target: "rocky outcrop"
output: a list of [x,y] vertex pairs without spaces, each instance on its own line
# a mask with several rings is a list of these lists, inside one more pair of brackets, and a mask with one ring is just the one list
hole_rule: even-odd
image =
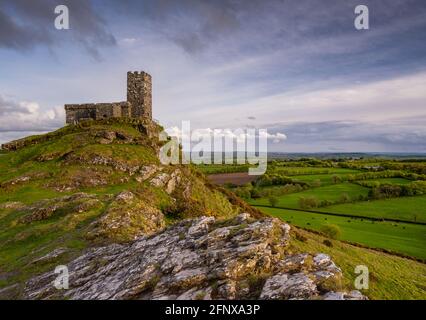
[[158,209],[150,205],[141,199],[137,197],[130,191],[123,191],[117,195],[109,206],[104,215],[93,223],[93,230],[86,236],[91,239],[102,238],[107,238],[111,240],[120,242],[127,241],[131,241],[143,235],[149,235],[162,229],[165,227],[165,221],[163,213]]
[[28,224],[34,222],[48,219],[55,215],[64,214],[72,215],[86,212],[92,209],[101,207],[102,203],[96,196],[84,193],[75,193],[75,194],[68,196],[46,200],[42,200],[32,205],[24,207],[21,210],[27,213],[18,220],[19,223]]
[[[117,244],[93,249],[68,264],[69,274],[69,290],[57,290],[52,283],[57,276],[53,271],[33,278],[26,283],[24,293],[25,299],[254,299],[365,299],[359,292],[348,293],[339,291],[329,283],[338,280],[341,276],[341,271],[326,254],[311,254],[286,255],[285,251],[290,237],[290,227],[277,219],[268,218],[260,220],[253,219],[247,214],[242,214],[230,220],[221,221],[211,217],[203,217],[192,220],[184,220],[152,236],[139,238],[131,244]],[[123,195],[125,201],[131,201],[132,196]]]

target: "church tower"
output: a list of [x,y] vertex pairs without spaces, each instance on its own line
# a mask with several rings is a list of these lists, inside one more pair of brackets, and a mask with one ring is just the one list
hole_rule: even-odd
[[127,72],[127,102],[129,102],[131,106],[131,110],[130,115],[133,118],[141,118],[145,119],[152,120],[152,80],[151,76],[147,73],[143,72]]

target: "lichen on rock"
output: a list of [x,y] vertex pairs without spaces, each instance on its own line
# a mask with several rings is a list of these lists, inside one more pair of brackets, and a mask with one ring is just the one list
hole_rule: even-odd
[[[366,299],[358,292],[325,291],[321,286],[321,277],[316,276],[320,272],[328,272],[335,277],[341,277],[341,272],[327,255],[319,254],[315,255],[303,254],[288,256],[284,252],[290,239],[289,226],[277,219],[267,218],[256,220],[244,214],[226,221],[217,220],[211,216],[185,220],[150,236],[139,237],[132,243],[111,245],[92,249],[68,264],[70,289],[59,291],[53,287],[52,281],[56,276],[52,271],[30,279],[26,284],[24,294],[25,299],[260,299]],[[127,197],[126,201],[131,202],[135,199]]]

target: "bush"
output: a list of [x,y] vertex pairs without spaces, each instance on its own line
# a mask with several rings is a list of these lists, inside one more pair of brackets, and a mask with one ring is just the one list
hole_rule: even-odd
[[261,193],[260,195],[259,189],[255,188],[254,188],[250,190],[251,197],[252,199],[256,199],[261,198]]
[[323,244],[327,246],[328,247],[333,247],[333,245],[331,241],[327,239],[326,238],[323,242]]
[[320,187],[321,185],[321,180],[319,179],[317,179],[315,180],[311,183],[312,188],[313,187]]
[[246,199],[250,199],[251,198],[251,194],[249,190],[247,188],[243,187],[238,187],[240,188],[236,188],[235,193],[238,197]]
[[320,206],[320,203],[318,199],[314,197],[310,197],[304,198],[306,197],[302,197],[300,198],[299,199],[299,204],[300,208],[305,209],[316,208]]
[[340,238],[341,234],[341,232],[340,228],[336,225],[330,224],[326,224],[328,225],[323,225],[321,228],[321,232],[326,236],[329,238],[333,239],[337,239]]
[[297,232],[295,232],[295,236],[298,241],[305,242],[308,240],[306,237],[301,234]]
[[347,203],[351,201],[351,200],[350,196],[346,193],[342,193],[344,194],[341,194],[340,198],[340,202],[343,203]]
[[333,184],[336,184],[341,182],[341,178],[339,176],[335,175],[334,176],[333,174],[332,179]]

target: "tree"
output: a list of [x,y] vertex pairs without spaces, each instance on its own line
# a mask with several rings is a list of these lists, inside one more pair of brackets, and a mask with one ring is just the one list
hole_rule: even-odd
[[332,182],[335,184],[339,183],[340,181],[341,183],[341,178],[339,176],[335,175],[333,175],[332,178]]
[[276,207],[277,203],[278,203],[278,199],[274,196],[270,196],[268,200],[269,200],[269,202],[272,207]]
[[312,196],[308,197],[300,197],[299,200],[299,204],[300,208],[305,209],[316,208],[320,206],[320,201],[315,197]]

